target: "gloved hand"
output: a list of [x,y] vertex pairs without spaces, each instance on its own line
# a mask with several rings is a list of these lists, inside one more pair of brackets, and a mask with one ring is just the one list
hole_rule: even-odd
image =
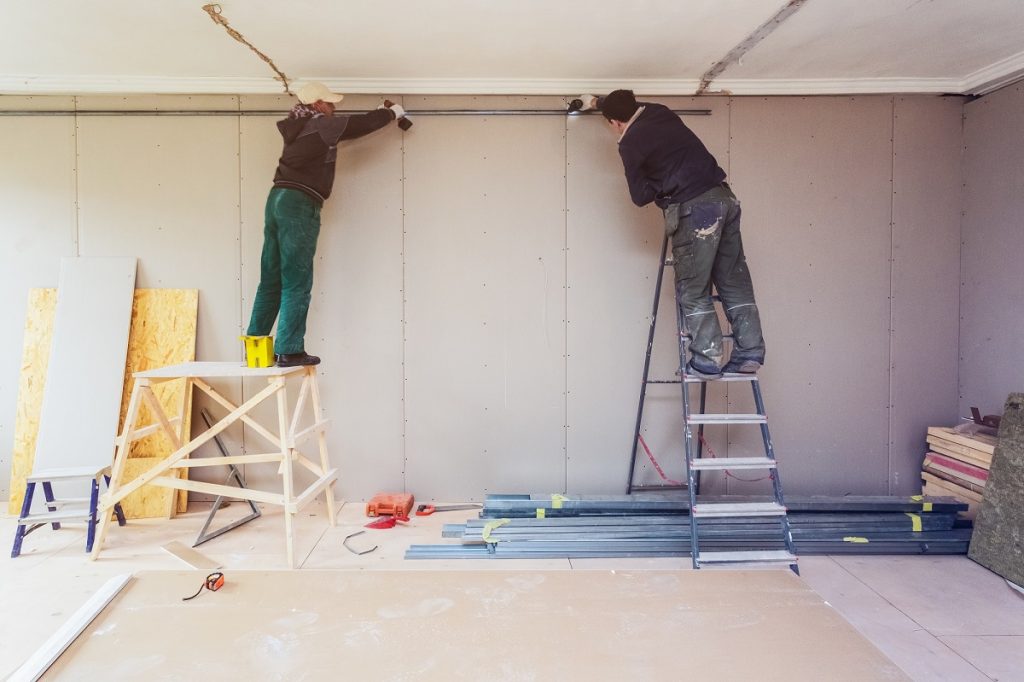
[[578,96],[582,103],[582,107],[578,110],[585,111],[592,110],[596,108],[598,102],[597,97],[589,94],[585,94]]
[[396,120],[404,117],[407,114],[402,106],[386,99],[376,108],[379,109],[389,108],[395,115]]

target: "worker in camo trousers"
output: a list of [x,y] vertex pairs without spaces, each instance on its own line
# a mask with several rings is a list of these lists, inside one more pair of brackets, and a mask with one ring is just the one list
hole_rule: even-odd
[[276,318],[278,323],[275,344],[278,366],[317,365],[321,358],[307,354],[304,343],[307,315],[311,297],[315,249],[320,227],[321,206],[331,193],[335,175],[337,148],[340,141],[359,137],[379,129],[404,115],[402,106],[387,102],[375,111],[358,115],[334,116],[335,106],[344,95],[332,93],[323,83],[311,82],[297,90],[298,103],[292,109],[287,118],[277,123],[284,145],[265,210],[264,242],[261,260],[261,277],[255,298],[247,334],[254,336],[268,336]]
[[[725,181],[726,175],[698,137],[667,107],[654,103],[637,103],[632,90],[617,90],[602,98],[582,95],[583,110],[599,108],[618,138],[618,146],[632,200],[639,207],[653,202],[663,210],[666,230],[672,241],[677,295],[691,339],[691,355],[686,372],[703,378],[716,379],[724,372],[756,373],[765,360],[765,347],[751,277],[744,255],[740,233],[740,204]],[[734,336],[733,352],[724,367],[722,332],[711,296],[712,282],[720,296]]]

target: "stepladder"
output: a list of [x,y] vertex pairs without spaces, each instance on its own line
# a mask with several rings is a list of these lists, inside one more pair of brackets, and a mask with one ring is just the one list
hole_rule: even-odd
[[[294,545],[294,517],[302,508],[323,494],[330,524],[336,524],[333,488],[339,474],[328,459],[326,432],[330,422],[324,417],[314,366],[253,368],[230,362],[192,362],[136,373],[122,432],[118,435],[109,489],[100,499],[100,518],[92,553],[94,559],[100,554],[109,525],[109,509],[146,484],[280,506],[284,509],[286,561],[292,569],[296,565]],[[281,478],[280,492],[179,478],[177,472],[182,469],[230,465],[235,466],[274,464]],[[175,450],[145,472],[130,481],[123,481],[126,461],[131,443],[161,431],[171,440]],[[233,425],[243,423],[255,438],[269,446],[264,452],[255,444],[253,450],[241,455],[189,458],[189,455]],[[184,433],[182,415],[190,408],[193,391],[200,391],[227,413],[197,436]],[[247,378],[265,385],[239,404],[233,403],[211,385],[210,381],[227,378]],[[155,383],[184,379],[186,383],[180,414],[167,415],[151,388]],[[288,380],[299,380],[301,384],[294,404],[288,400]],[[296,465],[313,480],[302,488],[297,484]],[[148,407],[153,423],[138,424],[142,404]],[[264,402],[272,405],[270,410],[256,410]],[[266,413],[276,413],[271,425]],[[308,454],[315,448],[318,455]]]
[[[677,287],[673,287],[676,324],[675,333],[678,343],[678,370],[673,378],[653,380],[650,375],[665,270],[673,265],[669,257],[670,238],[666,236],[662,248],[656,283],[631,453],[627,492],[686,489],[689,499],[690,544],[693,567],[731,565],[745,566],[770,564],[788,566],[798,574],[797,557],[784,499],[780,476],[758,373],[724,373],[711,380],[687,372],[690,339]],[[648,387],[660,384],[677,384],[681,391],[682,439],[686,481],[676,481],[667,477],[643,439],[644,413]],[[728,476],[735,472],[763,472],[772,485],[770,494],[758,497],[721,495],[713,497],[700,495],[701,474],[707,472],[723,472]],[[705,428],[729,429],[758,426],[763,453],[756,456],[705,456]],[[752,413],[708,413],[708,384],[721,382],[734,389],[746,383],[751,387],[754,409]],[[763,542],[738,547],[723,540],[730,526],[753,522],[778,530]],[[637,456],[641,447],[666,485],[636,485]],[[725,342],[733,341],[729,332],[722,335]],[[694,400],[691,390],[698,389],[698,398]]]

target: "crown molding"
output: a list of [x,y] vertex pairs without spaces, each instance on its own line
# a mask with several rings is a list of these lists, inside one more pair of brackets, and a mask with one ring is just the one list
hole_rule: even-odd
[[[351,94],[462,95],[549,95],[564,96],[588,92],[606,92],[618,88],[629,88],[642,95],[677,96],[693,96],[700,84],[699,79],[484,79],[318,78],[333,90]],[[761,95],[822,95],[920,93],[984,94],[1024,77],[1024,51],[959,79],[948,78],[716,79],[706,94]],[[24,76],[0,74],[0,95],[155,94],[282,94],[281,84],[273,78],[100,76]]]
[[885,78],[793,79],[735,79],[721,78],[712,82],[706,93],[711,94],[752,95],[820,95],[925,93],[930,94],[960,93],[962,81],[956,79],[936,78]]
[[983,95],[1010,84],[1024,77],[1024,52],[1020,52],[972,73],[963,79],[963,86],[960,92],[973,95]]

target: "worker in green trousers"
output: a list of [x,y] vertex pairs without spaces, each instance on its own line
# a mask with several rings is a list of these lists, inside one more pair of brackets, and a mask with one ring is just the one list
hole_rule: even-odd
[[316,246],[321,224],[321,207],[333,190],[338,142],[363,136],[403,117],[405,112],[400,105],[387,102],[376,110],[364,114],[334,115],[336,105],[344,95],[333,93],[322,83],[310,82],[297,90],[299,102],[291,110],[288,117],[277,124],[285,143],[266,205],[260,282],[255,297],[247,334],[251,336],[269,336],[276,318],[277,328],[275,347],[277,366],[317,365],[321,358],[307,353],[305,347],[306,320],[311,297]]

